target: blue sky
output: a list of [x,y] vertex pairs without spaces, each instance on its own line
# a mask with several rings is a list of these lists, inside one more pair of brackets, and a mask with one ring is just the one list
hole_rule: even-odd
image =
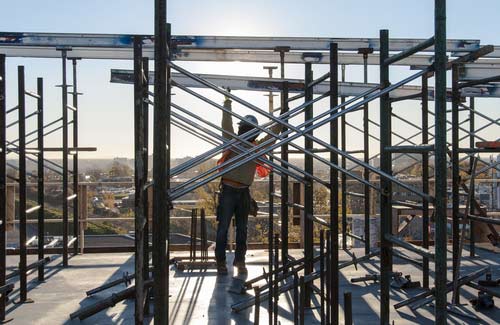
[[[210,35],[282,36],[363,37],[378,37],[379,29],[389,28],[391,37],[426,38],[433,34],[433,1],[403,1],[399,0],[375,1],[275,1],[177,0],[168,2],[168,19],[172,24],[173,34]],[[129,33],[152,34],[154,27],[154,1],[109,0],[37,1],[20,0],[3,3],[0,13],[0,31],[103,33]],[[114,68],[132,68],[131,62],[121,61],[98,61],[86,60],[79,64],[79,87],[85,94],[80,101],[80,141],[82,146],[97,146],[99,151],[82,155],[89,158],[123,156],[133,157],[133,127],[132,87],[109,83],[109,69]],[[498,13],[500,9],[500,1],[489,0],[473,3],[463,0],[448,1],[448,38],[480,39],[482,44],[500,44]],[[26,66],[27,86],[34,90],[36,77],[43,76],[46,82],[46,92],[47,122],[60,117],[60,89],[52,86],[60,83],[60,60],[8,59],[8,106],[15,106],[16,90],[15,74],[18,63]],[[262,65],[233,63],[217,64],[196,64],[184,65],[194,72],[227,73],[235,71],[239,74],[266,76]],[[205,151],[207,147],[199,141],[174,130],[173,156],[193,155]],[[179,91],[174,100],[214,122],[220,120],[220,112],[187,97]],[[262,107],[266,107],[266,99],[262,94],[238,92],[243,97]],[[347,81],[359,81],[361,77],[359,68],[348,68]],[[287,76],[300,77],[303,73],[303,67],[290,65],[287,69]],[[353,148],[360,147],[359,136],[352,130],[349,134],[349,145]],[[61,140],[59,134],[48,138],[49,145],[58,145]],[[377,68],[370,68],[370,81],[377,82]],[[409,103],[402,106],[409,111],[419,107],[418,103]],[[218,101],[223,99],[203,90],[203,93]],[[483,100],[486,107],[493,107],[492,100]],[[395,76],[408,74],[396,69]],[[238,112],[247,113],[242,107],[235,107]],[[315,70],[320,74],[323,68],[319,67]],[[403,131],[406,127],[395,125]],[[359,119],[354,115],[353,124]]]

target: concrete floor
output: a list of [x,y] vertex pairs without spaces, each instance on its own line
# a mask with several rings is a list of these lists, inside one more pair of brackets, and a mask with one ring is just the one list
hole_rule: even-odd
[[[126,287],[121,285],[87,298],[85,292],[90,289],[122,276],[123,272],[133,273],[133,255],[126,253],[122,254],[94,254],[80,255],[70,259],[70,266],[64,270],[58,266],[61,260],[58,256],[47,268],[47,280],[43,283],[37,283],[35,274],[30,275],[30,290],[28,295],[35,303],[18,305],[14,303],[8,305],[8,317],[13,319],[12,324],[134,324],[134,304],[132,300],[122,302],[83,321],[69,319],[69,314]],[[230,306],[234,303],[248,298],[251,295],[238,295],[226,292],[232,281],[233,270],[230,268],[230,275],[218,278],[213,270],[201,271],[170,272],[171,293],[170,306],[171,324],[252,324],[254,317],[253,307],[237,314],[232,312]],[[379,284],[368,283],[350,284],[350,278],[378,272],[378,257],[358,265],[358,271],[353,265],[342,270],[340,281],[340,296],[346,291],[352,292],[353,302],[353,318],[355,324],[379,324]],[[414,313],[407,307],[396,310],[391,307],[391,318],[395,324],[432,324],[434,319],[432,307],[422,307]],[[496,279],[500,276],[500,259],[498,254],[477,250],[478,257],[474,259],[463,257],[462,275],[476,270],[485,265],[490,265]],[[498,307],[484,312],[476,312],[467,302],[476,294],[471,288],[463,287],[462,294],[463,309],[467,312],[476,315],[484,320],[483,324],[497,324],[500,320],[500,312]],[[267,253],[261,250],[248,252],[249,279],[260,274],[267,261]],[[292,299],[291,294],[280,296],[280,324],[291,324],[293,318],[291,303]],[[421,280],[421,271],[403,260],[395,258],[394,270],[412,275],[412,280]],[[392,289],[391,295],[391,305],[417,293],[422,289],[412,289],[406,292]],[[449,324],[478,324],[470,319],[449,315]],[[318,309],[312,309],[307,312],[310,324],[319,323]],[[260,310],[260,317],[262,324],[267,324],[267,302],[264,302]],[[9,256],[8,261],[11,266],[16,265],[18,261],[18,256]],[[340,251],[340,261],[349,261],[349,257],[345,252]],[[11,296],[12,300],[17,301],[17,282],[16,290]],[[363,256],[363,251],[355,248],[356,256]],[[343,311],[340,305],[341,324],[343,321]],[[300,251],[294,251],[295,255],[300,256]],[[148,318],[146,323],[152,323],[152,319]]]

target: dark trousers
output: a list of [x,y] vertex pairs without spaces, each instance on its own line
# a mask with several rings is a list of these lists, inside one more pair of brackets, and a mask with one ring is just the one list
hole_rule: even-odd
[[226,251],[228,231],[230,226],[233,215],[235,215],[236,227],[236,247],[234,263],[244,263],[247,246],[247,227],[251,196],[250,198],[249,188],[235,188],[223,184],[219,196],[219,204],[217,208],[217,217],[218,225],[217,229],[215,253],[217,262],[225,263],[226,259]]

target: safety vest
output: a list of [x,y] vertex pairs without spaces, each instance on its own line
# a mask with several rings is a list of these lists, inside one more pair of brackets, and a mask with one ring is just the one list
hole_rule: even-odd
[[[272,167],[266,164],[256,162],[257,166],[256,167],[256,172],[259,177],[264,178],[268,176],[272,170]],[[226,149],[223,153],[221,158],[217,161],[217,165],[219,166],[225,162],[228,158],[231,152],[233,152],[229,149]],[[266,159],[266,157],[265,153],[261,156]],[[251,143],[255,145],[257,145],[255,141]],[[223,170],[223,168],[219,168],[219,172]]]

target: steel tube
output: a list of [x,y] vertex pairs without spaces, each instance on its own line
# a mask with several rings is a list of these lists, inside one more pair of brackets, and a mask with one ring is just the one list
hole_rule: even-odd
[[447,320],[446,279],[447,272],[446,259],[447,251],[446,247],[447,243],[447,199],[446,194],[447,182],[446,153],[447,149],[446,140],[446,73],[447,67],[446,44],[446,0],[435,0],[435,60],[434,64],[435,70],[435,142],[436,149],[435,154],[435,193],[436,193],[434,205],[435,209],[435,251],[436,256],[435,261],[435,272],[436,276],[435,281],[436,291],[435,318],[436,324],[446,324]]
[[[282,263],[284,267],[284,272],[286,272],[286,268],[288,264],[288,229],[289,217],[288,219],[289,212],[288,208],[289,192],[289,181],[288,177],[285,173],[281,178],[281,196],[280,200],[281,204],[281,235],[282,257]],[[288,83],[284,81],[283,88],[281,94],[281,108],[280,115],[284,115],[289,111],[288,104]],[[287,168],[288,156],[288,145],[284,143],[281,147],[281,154],[282,168]],[[286,133],[286,127],[281,131]]]
[[23,302],[27,301],[27,258],[26,235],[27,231],[26,214],[27,189],[26,191],[26,144],[25,105],[25,77],[24,66],[18,66],[18,117],[19,123],[18,128],[19,140],[19,180],[19,236],[20,258],[19,264],[20,284],[20,301]]
[[[380,285],[381,289],[380,306],[380,314],[381,324],[385,325],[390,323],[390,285],[392,269],[392,243],[386,237],[392,234],[392,207],[391,203],[392,199],[392,184],[386,177],[380,180],[383,193],[380,197],[380,220],[381,246],[381,280]],[[391,108],[388,94],[380,96],[380,169],[389,175],[392,170],[392,163],[391,154],[384,149],[391,144]],[[380,30],[380,89],[386,89],[389,85],[389,66],[384,63],[387,59],[389,55],[389,34],[388,30]]]
[[[459,136],[458,121],[459,117],[458,104],[460,97],[458,86],[459,76],[459,65],[453,65],[452,68],[452,149],[451,153],[452,171],[452,262],[452,279],[455,284],[459,275],[458,267],[459,259],[458,255],[459,253],[460,233],[459,229],[460,225],[459,206],[459,184],[460,180],[459,169],[459,154],[458,150],[459,146]],[[459,296],[454,293],[454,303],[459,303]]]
[[[44,138],[43,134],[44,118],[44,110],[43,103],[44,99],[43,84],[43,78],[37,78],[37,92],[39,97],[37,100],[37,110],[38,114],[37,121],[37,145],[39,153],[37,159],[37,202],[40,207],[38,211],[38,220],[37,224],[38,228],[38,260],[44,259],[45,227],[45,220],[44,180]],[[44,266],[43,264],[38,267],[38,281],[44,281],[45,276],[44,273]]]
[[[346,197],[347,189],[347,177],[346,173],[341,173],[341,191],[342,195],[341,204],[341,216],[342,238],[342,249],[347,250],[347,239],[346,235],[347,231],[347,195]],[[346,125],[348,125],[347,120],[346,122],[347,116],[342,114],[341,119],[341,149],[347,153],[346,136]],[[342,65],[342,74],[341,78],[342,82],[345,82],[345,65]],[[343,155],[341,161],[341,167],[346,169],[346,159]],[[341,96],[341,104],[345,103],[345,96]]]
[[[428,121],[428,80],[427,76],[422,76],[422,116],[421,120],[422,122],[422,144],[426,144],[429,142]],[[424,200],[422,202],[422,247],[429,250],[429,202]],[[422,191],[425,193],[429,193],[429,153],[425,152],[422,155]],[[429,259],[424,256],[422,261],[423,283],[423,288],[429,288]]]
[[[470,104],[469,111],[470,111],[469,120],[469,147],[472,148],[475,146],[475,136],[474,132],[475,126],[475,116],[478,112],[475,109],[475,101],[473,96],[469,100]],[[470,256],[473,257],[475,256],[475,235],[474,237],[475,226],[474,221],[471,219],[469,226],[470,232],[469,244],[469,248]],[[475,213],[474,205],[470,205],[470,213],[473,214]],[[474,160],[472,157],[469,160],[469,166],[471,166]]]
[[[1,221],[0,228],[0,287],[4,287],[6,284],[6,253],[4,248],[6,247],[6,227],[7,223],[6,204],[6,126],[6,84],[5,80],[6,76],[5,65],[5,55],[0,53],[0,217]],[[6,294],[0,294],[0,321],[5,320],[5,310],[7,299]]]
[[[338,267],[339,261],[338,248],[338,238],[339,234],[338,227],[339,216],[338,203],[338,188],[339,186],[337,169],[330,168],[330,182],[331,186],[330,193],[330,232],[332,240],[330,241],[331,249],[331,267],[330,296],[331,322],[335,324],[339,323],[339,284]],[[338,107],[338,95],[339,91],[338,87],[338,47],[337,43],[330,43],[330,50],[330,107]],[[338,147],[338,119],[332,119],[330,122],[330,145],[333,147]],[[335,166],[339,163],[337,153],[330,152],[330,160]],[[332,110],[331,117],[335,114]]]
[[145,298],[144,277],[144,228],[146,216],[144,214],[144,197],[148,193],[142,190],[146,182],[144,178],[144,163],[143,159],[144,143],[144,119],[143,100],[144,84],[142,61],[142,38],[136,35],[134,38],[134,155],[134,169],[135,205],[134,212],[135,220],[134,225],[135,233],[134,231],[135,256],[134,260],[135,266],[135,306],[134,315],[136,324],[143,324],[144,318],[144,302]]
[[154,111],[153,188],[153,273],[154,283],[153,287],[154,293],[154,324],[159,325],[167,325],[169,320],[168,294],[169,290],[168,247],[167,241],[169,237],[169,221],[170,213],[166,198],[168,197],[170,170],[170,71],[167,63],[170,53],[170,24],[166,23],[167,13],[166,0],[155,0],[155,42],[154,46],[155,60],[155,77],[154,92],[155,96]]
[[[172,67],[183,74],[230,98],[247,107],[267,117],[276,122],[286,126],[291,130],[303,135],[307,138],[343,156],[358,164],[366,167],[383,177],[390,179],[402,187],[426,199],[430,199],[429,196],[400,182],[396,179],[384,173],[369,165],[364,164],[363,162],[336,148],[331,146],[325,142],[307,133],[310,131],[307,127],[304,131],[300,131],[301,126],[296,127],[284,122],[278,118],[268,114],[268,113],[230,93],[191,73],[171,63]],[[334,115],[320,122],[315,125],[311,124],[310,128],[314,129],[327,123],[345,113],[359,108],[359,107],[380,96],[388,94],[392,90],[397,88],[404,84],[421,76],[429,71],[429,68],[421,71],[401,81],[382,90],[377,94],[369,97],[352,107]],[[331,113],[332,110],[338,110],[340,107],[335,107],[319,115],[310,122],[313,122]],[[264,129],[265,132],[270,134],[278,139],[282,138]],[[260,127],[257,125],[251,125],[255,127]]]
[[[305,262],[304,275],[310,275],[313,271],[313,264],[312,259],[314,255],[313,248],[313,221],[308,218],[303,218],[301,223],[303,238],[304,252]],[[313,215],[313,182],[311,178],[305,177],[306,183],[304,190],[304,216]],[[306,307],[310,307],[310,301],[312,292],[310,284],[305,284],[301,289],[301,295],[302,299],[301,306],[301,311]],[[312,136],[313,130],[309,128],[312,124],[311,120],[313,119],[313,105],[311,104],[306,107],[304,114],[304,123],[305,129],[309,129],[308,131]],[[304,65],[305,69],[305,85],[310,84],[313,80],[312,63],[307,63]],[[304,157],[304,170],[310,174],[313,174],[313,163],[312,156],[306,155]],[[305,87],[305,102],[310,102],[313,98],[313,89],[309,87]],[[306,150],[313,148],[313,143],[310,138],[304,138],[304,146]],[[302,316],[300,321],[303,322]]]
[[[178,105],[172,103],[172,107],[173,107],[182,112],[222,132],[225,133],[251,147],[253,144],[248,141],[243,139],[242,137],[224,130],[220,127],[200,117],[199,117]],[[256,160],[266,164],[270,165],[278,170],[283,173],[291,176],[297,180],[302,182],[303,180],[301,177],[290,172],[285,168],[261,156]],[[184,122],[196,127],[201,130],[215,138],[219,139],[223,142],[227,142],[229,141],[225,138],[192,122],[180,115],[175,113],[171,114]],[[291,168],[301,173],[306,175],[307,173],[302,170],[294,165],[289,163],[274,155],[269,154],[269,156],[274,158],[286,166]],[[233,144],[232,147],[243,153],[248,149],[244,148],[236,144]],[[315,177],[315,180],[326,186],[329,184],[319,178]]]
[[[218,175],[222,175],[231,170],[238,167],[242,164],[252,159],[247,158],[243,162],[239,161],[233,165],[232,163],[240,158],[237,156],[225,162],[219,166],[210,169],[201,175],[199,175],[191,180],[194,181],[200,179],[206,176],[212,172],[227,166],[227,165],[232,164],[231,166],[218,173]],[[343,172],[348,172],[335,165],[322,157],[312,154],[309,150],[300,149],[307,154],[311,155],[318,160],[334,168],[336,168]],[[249,149],[248,152],[254,151],[263,147],[270,146],[274,140],[270,139],[264,143]],[[361,182],[365,182],[363,179],[351,173],[348,173],[349,176]],[[188,184],[182,184],[175,188],[178,191]],[[301,148],[290,142],[292,140],[287,140],[286,143],[290,143],[293,147]],[[176,196],[179,197],[192,190],[184,190],[182,195]],[[269,148],[266,148],[261,155],[270,151]],[[294,134],[293,139],[297,138],[301,135]],[[266,129],[262,129],[270,134],[274,134]],[[369,185],[378,190],[378,188],[371,184]],[[197,184],[196,187],[203,185],[201,184]],[[261,128],[260,126],[256,125],[257,128]],[[278,145],[272,145],[274,148]],[[279,138],[276,134],[274,136]],[[290,133],[289,131],[284,133]],[[218,176],[212,177],[217,178]]]
[[68,97],[66,68],[67,50],[63,49],[61,52],[62,66],[62,138],[62,192],[63,232],[63,266],[68,267],[68,238],[69,226],[68,221],[69,217],[69,213],[68,209],[69,207],[67,199],[68,195],[68,185],[69,187],[68,178],[68,113],[67,104]]
[[413,47],[407,49],[399,53],[389,57],[382,62],[386,65],[389,65],[408,57],[416,53],[424,50],[433,45],[434,45],[435,41],[434,35],[433,37],[432,37]]
[[[238,137],[234,135],[230,135],[235,138],[226,144],[208,151],[206,153],[199,156],[189,161],[182,165],[180,165],[173,169],[175,175],[183,172],[189,169],[194,167],[197,163],[201,162],[214,156],[224,149],[228,146],[236,143],[239,138],[246,140],[254,136],[258,135],[259,131],[257,130],[263,131],[272,135],[273,135],[270,131],[266,129],[266,126],[271,125],[273,122],[267,122],[263,126],[255,125],[255,129],[248,132]],[[230,110],[228,110],[222,106],[200,95],[186,87],[177,84],[177,87],[196,97],[229,114],[238,118],[239,119],[243,119],[242,116]],[[291,117],[297,115],[297,113],[301,111],[304,105],[302,105],[283,115]],[[294,147],[298,148],[300,152],[304,152],[304,149],[296,145]],[[279,136],[274,134],[274,137],[279,138]],[[313,103],[317,98],[312,100]]]
[[[73,247],[74,255],[78,255],[79,247],[80,226],[79,219],[79,202],[78,191],[79,175],[78,168],[79,170],[78,157],[78,150],[73,151],[73,175],[72,186],[73,194],[77,195],[73,202],[73,236],[77,239],[74,243]],[[73,110],[72,122],[73,140],[73,148],[78,148],[78,101],[77,72],[77,59],[72,59],[73,77],[73,82],[72,105],[75,110]]]

